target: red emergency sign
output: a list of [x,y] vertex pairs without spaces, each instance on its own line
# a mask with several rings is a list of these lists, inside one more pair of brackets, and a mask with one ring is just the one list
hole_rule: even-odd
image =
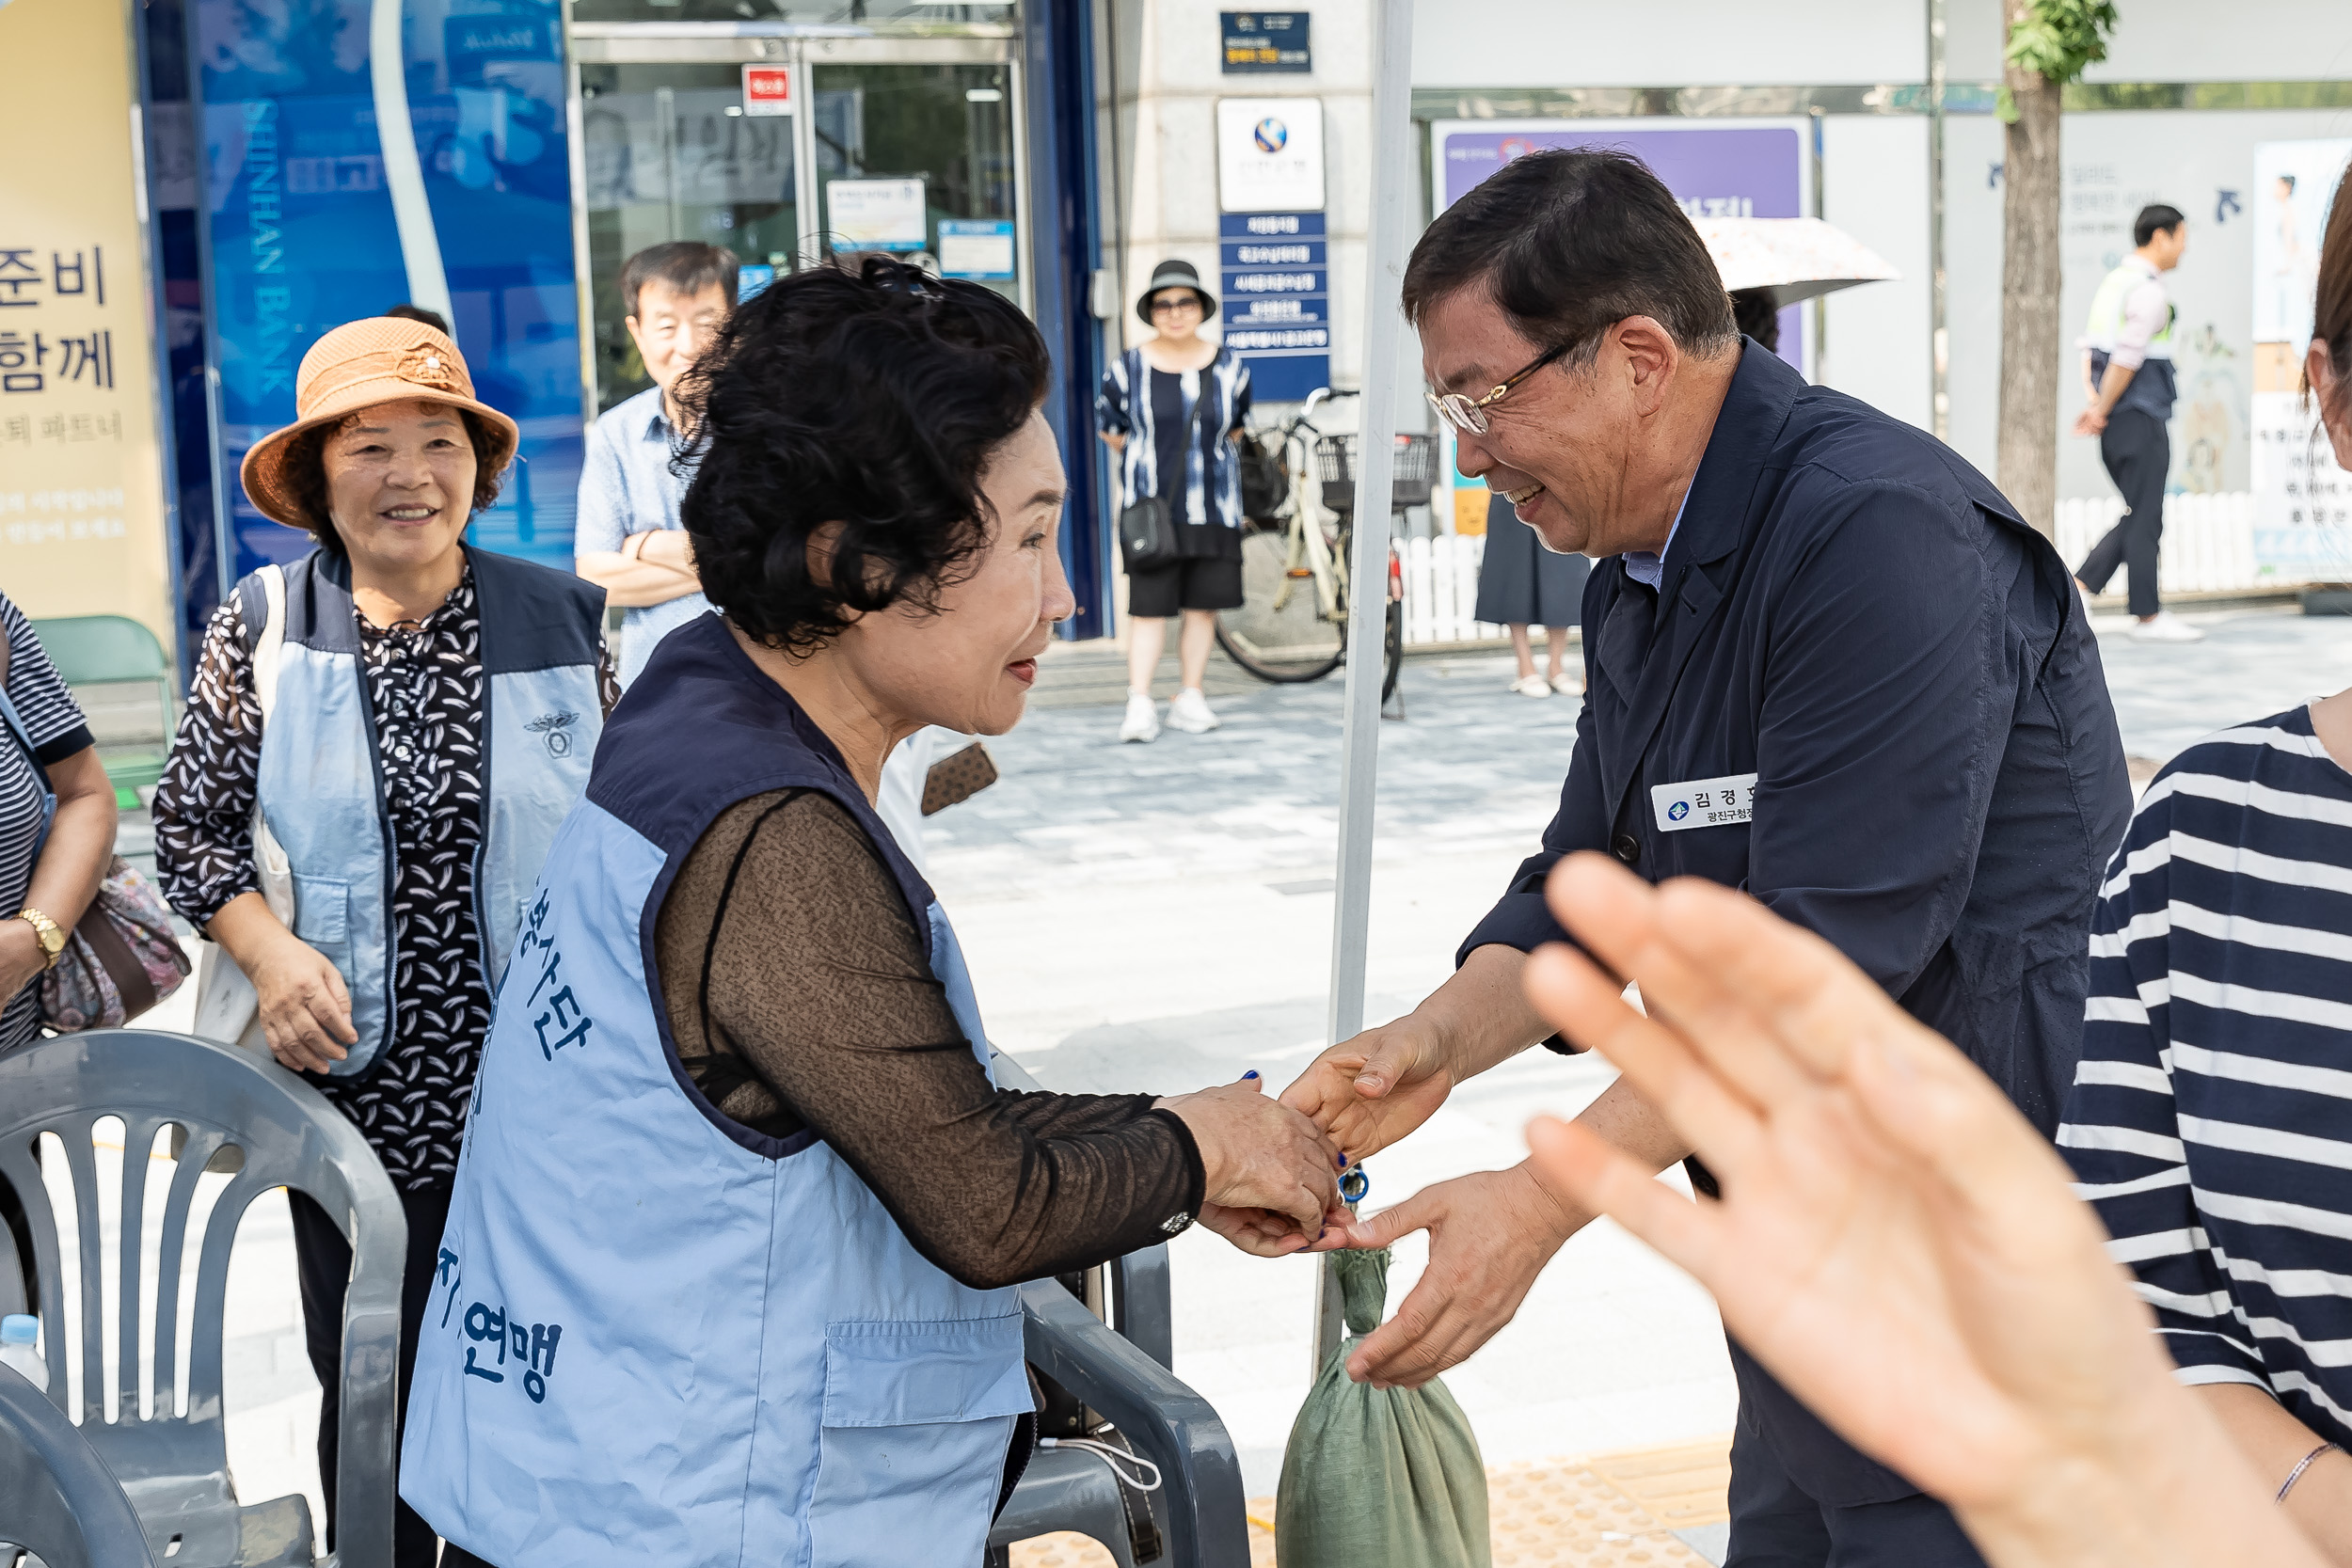
[[779,66],[747,66],[742,69],[743,112],[748,116],[779,116],[792,113],[789,68]]

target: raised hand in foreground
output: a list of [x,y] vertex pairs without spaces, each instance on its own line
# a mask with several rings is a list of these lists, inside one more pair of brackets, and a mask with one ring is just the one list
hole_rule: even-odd
[[1263,1093],[1263,1082],[1253,1072],[1235,1083],[1158,1101],[1154,1108],[1171,1111],[1190,1131],[1205,1168],[1204,1196],[1198,1220],[1248,1253],[1267,1257],[1282,1256],[1314,1244],[1328,1225],[1344,1225],[1351,1219],[1336,1190],[1341,1160],[1338,1147],[1303,1115]]
[[1728,1330],[1847,1439],[1951,1505],[1976,1542],[1998,1566],[2244,1564],[2301,1568],[2321,1561],[2173,1370],[2058,1156],[1955,1049],[1912,1020],[1835,949],[1732,891],[1688,879],[1655,888],[1590,852],[1561,863],[1548,889],[1555,915],[1599,961],[1640,985],[1648,1018],[1622,1000],[1622,982],[1565,945],[1540,950],[1527,971],[1530,998],[1565,1036],[1606,1055],[1699,1151],[1723,1183],[1722,1202],[1686,1200],[1587,1130],[1540,1117],[1528,1130],[1537,1171],[1565,1200],[1609,1213],[1715,1291]]

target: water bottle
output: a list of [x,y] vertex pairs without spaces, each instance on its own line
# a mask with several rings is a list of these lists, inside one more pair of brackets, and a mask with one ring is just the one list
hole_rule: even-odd
[[27,1314],[11,1314],[0,1319],[0,1363],[20,1374],[38,1388],[46,1391],[48,1377],[46,1363],[36,1348],[39,1336],[39,1319]]

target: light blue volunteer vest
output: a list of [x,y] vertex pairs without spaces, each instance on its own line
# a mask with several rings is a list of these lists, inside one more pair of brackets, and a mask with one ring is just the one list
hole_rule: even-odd
[[[381,1053],[396,1015],[395,976],[390,962],[390,896],[396,867],[372,705],[362,669],[346,559],[317,551],[285,568],[285,632],[275,702],[264,727],[258,779],[260,810],[291,863],[295,902],[294,933],[334,963],[349,990],[358,1043],[329,1075],[347,1078],[368,1070]],[[495,989],[532,887],[561,823],[585,788],[602,721],[597,674],[604,592],[568,574],[479,549],[468,549],[478,600],[484,686],[485,821],[474,864],[474,911],[484,974]],[[247,641],[258,640],[268,611],[258,573],[238,584]]]
[[788,786],[821,789],[852,813],[882,852],[912,911],[929,921],[931,966],[985,1069],[990,1059],[966,971],[949,924],[824,736],[711,616],[671,632],[613,713],[587,795],[559,833],[501,991],[477,1081],[433,1293],[421,1331],[401,1469],[401,1494],[442,1536],[501,1568],[748,1565],[763,1568],[977,1568],[1017,1417],[1031,1409],[1016,1291],[964,1287],[919,1255],[854,1170],[810,1132],[777,1140],[723,1117],[681,1070],[653,963],[656,919],[673,878],[708,824],[739,800]]

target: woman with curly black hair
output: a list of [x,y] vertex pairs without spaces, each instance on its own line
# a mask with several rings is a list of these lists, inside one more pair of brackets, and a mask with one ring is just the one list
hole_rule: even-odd
[[977,1564],[991,1519],[1025,1463],[1034,1426],[1015,1286],[1149,1246],[1203,1219],[1251,1251],[1279,1255],[1314,1244],[1336,1206],[1337,1150],[1250,1080],[1185,1096],[1071,1096],[1002,1090],[947,917],[872,810],[885,756],[920,725],[997,735],[1017,722],[1053,626],[1074,607],[1056,549],[1065,475],[1040,407],[1052,372],[1035,327],[993,292],[877,260],[783,279],[739,310],[694,372],[698,468],[681,512],[713,615],[670,633],[614,712],[590,782],[533,898],[490,1035],[416,1385],[402,1492],[470,1560],[515,1568],[727,1560]]

